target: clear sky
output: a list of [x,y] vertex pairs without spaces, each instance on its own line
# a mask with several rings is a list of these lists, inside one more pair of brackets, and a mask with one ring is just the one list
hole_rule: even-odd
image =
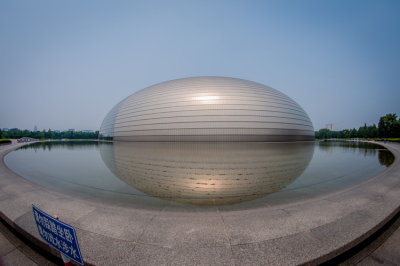
[[379,117],[388,113],[400,113],[400,1],[237,1],[189,1],[13,1],[1,0],[0,8],[0,127],[33,129],[36,124],[39,129],[98,129],[106,113],[118,102],[135,91],[160,82],[184,77],[209,75],[243,78],[270,86],[283,92],[296,101],[305,109],[317,130],[332,122],[335,129],[350,128],[378,122]]

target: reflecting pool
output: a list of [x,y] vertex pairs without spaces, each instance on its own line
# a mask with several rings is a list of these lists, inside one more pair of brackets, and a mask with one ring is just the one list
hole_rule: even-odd
[[28,180],[64,193],[107,204],[145,208],[165,208],[205,209],[217,206],[224,209],[252,208],[260,206],[287,203],[315,197],[356,184],[381,172],[394,161],[393,155],[383,147],[372,143],[352,142],[309,142],[287,143],[223,142],[88,142],[42,142],[24,146],[8,154],[5,158],[6,165]]

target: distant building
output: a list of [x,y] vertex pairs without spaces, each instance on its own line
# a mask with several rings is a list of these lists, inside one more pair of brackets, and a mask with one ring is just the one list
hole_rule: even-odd
[[60,133],[62,131],[58,130],[54,130],[55,133]]
[[87,133],[92,133],[95,131],[93,130],[82,130],[82,132]]
[[9,131],[11,129],[7,128],[3,128],[2,131]]
[[75,129],[69,129],[66,131],[71,132],[75,132]]
[[36,124],[34,127],[34,132],[37,132],[38,130]]

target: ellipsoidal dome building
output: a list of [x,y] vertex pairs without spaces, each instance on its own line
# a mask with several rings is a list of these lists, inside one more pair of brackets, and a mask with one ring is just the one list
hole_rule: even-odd
[[143,89],[129,96],[116,105],[106,116],[100,128],[100,138],[119,141],[301,141],[314,139],[314,129],[309,117],[297,103],[284,94],[270,87],[254,82],[235,78],[219,77],[191,77],[164,82]]

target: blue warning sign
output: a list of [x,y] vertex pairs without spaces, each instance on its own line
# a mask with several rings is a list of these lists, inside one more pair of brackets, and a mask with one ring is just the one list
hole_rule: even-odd
[[51,246],[71,259],[80,264],[83,265],[83,260],[81,255],[75,230],[73,227],[60,221],[37,208],[36,206],[32,205],[33,210],[34,218],[36,222],[40,236]]

